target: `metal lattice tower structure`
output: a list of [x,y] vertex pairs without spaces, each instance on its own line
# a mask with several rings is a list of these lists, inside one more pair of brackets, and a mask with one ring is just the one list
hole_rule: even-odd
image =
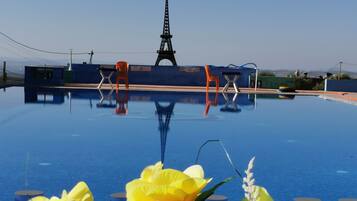
[[159,102],[155,102],[156,110],[156,114],[158,115],[159,125],[160,136],[161,154],[161,162],[164,163],[165,157],[166,148],[167,136],[168,134],[171,117],[173,115],[173,111],[176,103],[172,102],[167,106],[161,106]]
[[171,39],[172,39],[172,36],[170,32],[169,12],[169,4],[168,0],[165,0],[165,13],[164,18],[163,33],[161,36],[161,42],[160,49],[156,52],[158,53],[158,57],[156,61],[155,66],[159,66],[159,64],[162,60],[166,59],[170,61],[174,65],[172,66],[177,66],[177,61],[176,63],[175,55],[176,51],[173,50]]

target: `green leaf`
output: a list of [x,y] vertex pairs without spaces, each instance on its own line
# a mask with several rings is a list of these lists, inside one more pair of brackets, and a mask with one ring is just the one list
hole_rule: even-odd
[[204,201],[210,197],[212,195],[213,195],[216,190],[223,185],[233,180],[234,178],[235,180],[235,177],[231,177],[229,178],[228,178],[212,187],[212,188],[202,193],[197,197],[195,201]]

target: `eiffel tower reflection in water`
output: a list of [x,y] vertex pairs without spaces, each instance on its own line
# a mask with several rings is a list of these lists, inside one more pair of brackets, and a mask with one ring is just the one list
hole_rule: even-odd
[[159,125],[160,136],[161,154],[161,162],[164,163],[165,159],[166,146],[167,140],[167,136],[168,134],[171,117],[173,115],[173,111],[175,106],[175,102],[170,102],[169,105],[164,106],[158,102],[156,100],[155,104],[156,108],[156,113],[158,117]]

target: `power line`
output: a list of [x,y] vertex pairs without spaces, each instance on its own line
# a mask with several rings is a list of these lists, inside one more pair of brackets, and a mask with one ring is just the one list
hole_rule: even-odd
[[[30,51],[26,51],[25,49],[21,49],[21,48],[15,45],[9,41],[6,41],[6,44],[10,47],[14,49],[8,49],[10,48],[0,46],[0,48],[2,48],[19,56],[25,58],[23,59],[28,60],[35,63],[44,61],[47,62],[53,62],[49,60],[44,58],[39,58],[34,52]],[[34,58],[29,58],[32,57]]]
[[[90,52],[72,52],[72,49],[70,53],[64,52],[51,51],[42,49],[35,48],[25,44],[18,41],[6,34],[0,31],[0,35],[7,39],[8,41],[27,49],[38,52],[43,53],[55,55],[71,55],[71,64],[72,62],[72,56],[75,55],[90,55],[90,62],[88,63],[92,63],[92,59],[94,54],[93,50]],[[116,54],[114,55],[121,54],[129,54],[133,55],[144,54],[154,54],[157,52],[147,51],[137,51],[139,52],[131,51],[126,52],[124,51],[116,51],[118,52],[112,51],[98,51],[100,52],[96,52],[96,54]],[[15,49],[16,49],[14,46],[12,47]]]
[[145,51],[139,52],[141,51],[136,52],[132,51],[134,52],[123,52],[125,51],[121,52],[107,51],[98,51],[100,52],[95,52],[95,54],[156,54],[156,52],[150,51],[145,52],[147,51]]
[[[10,41],[25,48],[35,51],[48,54],[63,55],[69,55],[72,53],[51,51],[35,48],[20,42],[14,39],[8,35],[2,32],[0,32],[0,36],[1,35]],[[95,52],[95,54],[155,54],[158,52],[150,51],[98,51],[100,52]],[[71,54],[74,55],[90,55],[93,53],[91,52],[76,52]]]
[[10,52],[18,56],[24,58],[22,59],[28,60],[34,62],[36,61],[24,55],[17,52],[6,47],[0,46],[0,49],[2,49],[8,52]]
[[[25,48],[39,52],[50,54],[63,55],[68,55],[71,53],[60,52],[59,52],[44,50],[32,47],[17,41],[11,37],[4,33],[0,31],[0,35],[4,36],[6,38],[12,42]],[[82,52],[78,52],[80,53],[72,53],[74,55],[86,55],[91,53],[85,52],[86,53]]]

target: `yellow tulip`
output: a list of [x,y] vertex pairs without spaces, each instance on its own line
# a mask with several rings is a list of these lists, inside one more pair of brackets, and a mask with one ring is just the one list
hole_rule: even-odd
[[80,182],[68,193],[64,190],[62,194],[61,198],[56,197],[52,197],[49,199],[45,197],[41,196],[36,197],[30,200],[31,201],[94,201],[93,196],[90,190],[85,182]]
[[149,166],[144,169],[141,174],[141,177],[130,182],[126,186],[127,197],[127,201],[194,201],[200,193],[206,186],[212,179],[204,179],[204,172],[202,167],[198,165],[191,166],[182,172],[177,170],[171,169],[163,169],[163,165],[160,161],[154,165]]
[[[258,196],[256,200],[257,201],[273,201],[273,199],[268,192],[264,187],[256,186],[257,189],[258,187]],[[241,201],[250,201],[245,198]]]

